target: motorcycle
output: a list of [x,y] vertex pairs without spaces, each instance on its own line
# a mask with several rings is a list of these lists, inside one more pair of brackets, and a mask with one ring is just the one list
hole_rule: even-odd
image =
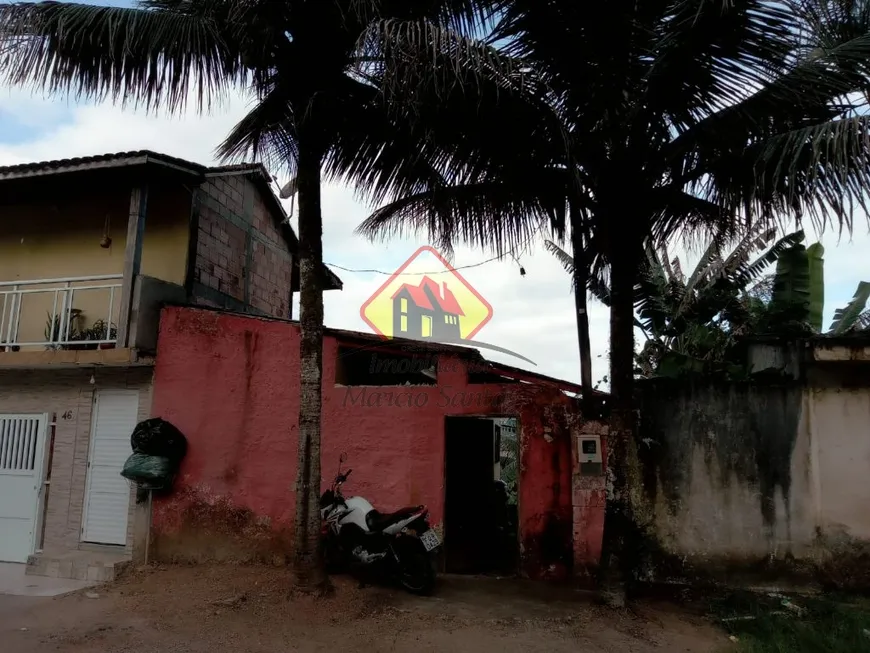
[[322,541],[327,569],[338,571],[358,567],[382,573],[396,580],[409,592],[423,595],[431,593],[435,584],[434,555],[441,543],[437,533],[431,529],[427,519],[428,509],[422,505],[409,507],[390,513],[380,513],[363,497],[356,496],[345,499],[340,490],[353,470],[342,473],[341,467],[347,455],[341,454],[338,473],[329,489],[319,498],[322,523]]

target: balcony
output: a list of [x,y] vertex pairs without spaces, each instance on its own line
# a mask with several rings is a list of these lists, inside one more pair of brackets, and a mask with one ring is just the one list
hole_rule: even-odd
[[85,350],[114,348],[118,342],[118,327],[121,301],[122,274],[0,282],[0,344],[4,351],[63,350]]
[[153,361],[161,306],[167,302],[184,302],[187,298],[184,287],[142,275],[135,276],[128,299],[124,293],[123,274],[104,275],[10,281],[0,282],[0,368],[27,368],[44,365],[67,367],[102,365],[151,365]]

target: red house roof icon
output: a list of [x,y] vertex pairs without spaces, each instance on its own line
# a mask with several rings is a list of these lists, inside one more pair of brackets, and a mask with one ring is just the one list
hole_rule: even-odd
[[461,316],[465,315],[454,295],[447,287],[447,282],[443,283],[443,296],[441,291],[442,289],[437,283],[428,277],[424,277],[422,281],[417,287],[410,284],[404,284],[397,289],[390,299],[394,299],[404,290],[408,291],[414,303],[419,307],[431,310],[435,310],[430,299],[430,295],[426,292],[426,288],[430,291],[431,295],[438,303],[438,308],[443,312]]

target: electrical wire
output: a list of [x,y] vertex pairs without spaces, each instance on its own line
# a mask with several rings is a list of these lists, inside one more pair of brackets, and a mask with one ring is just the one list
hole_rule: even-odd
[[[522,276],[525,276],[525,270],[515,254],[518,250],[524,250],[539,233],[539,229],[523,243],[518,245],[499,256],[495,256],[485,260],[472,264],[455,267],[450,267],[450,271],[455,271],[479,267],[492,262],[502,260],[509,257],[519,266]],[[370,273],[391,276],[395,274],[395,271],[389,272],[376,269],[353,269],[344,267],[334,263],[324,262],[325,265],[350,273]],[[444,270],[440,270],[425,272],[412,272],[416,275],[441,274]]]
[[[351,269],[333,263],[323,262],[328,266],[350,273],[372,273],[390,276],[394,275],[395,271],[390,272],[374,269]],[[492,258],[473,264],[449,268],[452,270],[460,270],[478,267],[505,258],[497,256]],[[439,274],[444,272],[443,268],[442,270],[423,272],[415,272],[412,274],[418,275]]]

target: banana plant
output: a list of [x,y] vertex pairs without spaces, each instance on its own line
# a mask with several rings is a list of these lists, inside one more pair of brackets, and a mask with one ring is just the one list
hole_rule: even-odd
[[[775,229],[752,228],[729,252],[717,238],[709,244],[692,272],[686,277],[679,257],[670,258],[665,248],[647,247],[646,256],[635,287],[635,325],[646,337],[646,342],[636,358],[637,373],[642,376],[674,376],[722,369],[734,374],[740,363],[730,360],[734,338],[751,330],[751,325],[762,311],[760,307],[750,305],[753,299],[749,291],[768,267],[805,238],[802,231],[789,234],[775,241]],[[591,295],[606,305],[610,306],[610,291],[604,275],[590,275],[588,289]],[[546,246],[569,273],[574,269],[572,256],[548,240]]]
[[766,308],[766,314],[759,320],[756,328],[756,332],[781,334],[793,332],[808,334],[841,335],[851,332],[870,330],[870,310],[866,309],[870,294],[870,283],[860,280],[852,299],[847,305],[836,310],[828,331],[823,331],[824,293],[824,247],[818,242],[806,248],[797,243],[779,257],[773,281],[773,287],[770,301]]
[[828,334],[833,335],[839,335],[849,332],[870,330],[870,311],[865,308],[870,298],[870,282],[860,281],[852,299],[846,306],[836,310]]

